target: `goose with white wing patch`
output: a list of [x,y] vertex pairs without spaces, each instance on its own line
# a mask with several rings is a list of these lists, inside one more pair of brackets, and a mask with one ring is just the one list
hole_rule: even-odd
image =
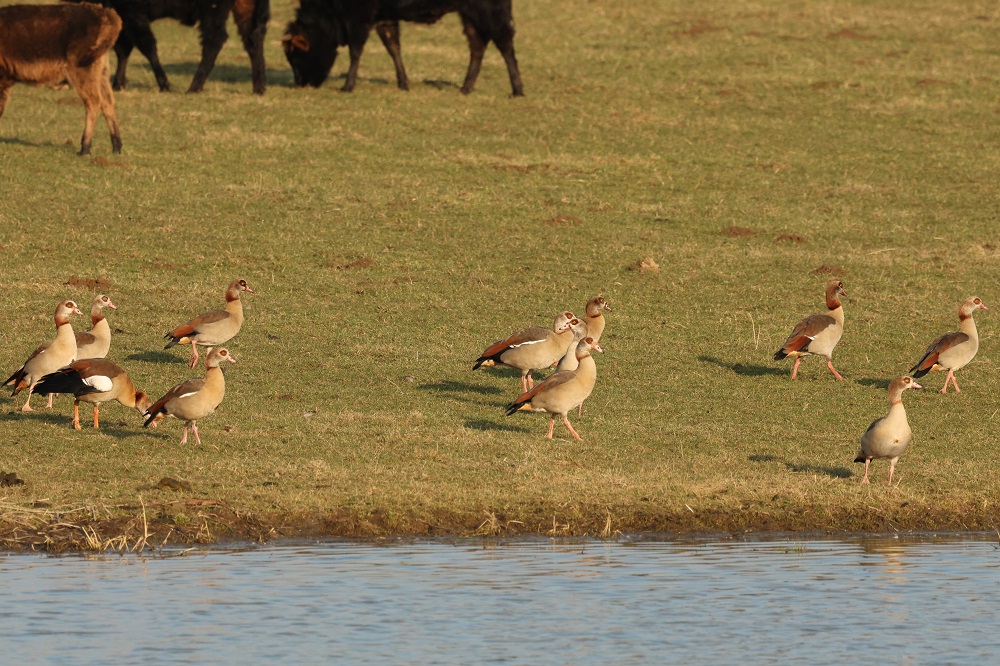
[[571,323],[575,318],[573,314],[567,311],[557,316],[551,329],[539,326],[530,327],[517,332],[489,346],[474,363],[473,372],[480,367],[491,367],[497,365],[504,365],[521,370],[522,391],[526,392],[535,385],[530,371],[545,369],[558,361],[565,353],[574,339],[574,334],[571,330]]
[[144,415],[150,406],[150,401],[146,393],[138,390],[129,376],[120,366],[106,359],[93,358],[77,361],[41,378],[35,386],[34,392],[43,395],[57,393],[70,393],[75,395],[73,425],[74,429],[81,429],[79,410],[80,402],[93,403],[93,427],[99,429],[99,404],[115,400],[124,406],[136,409],[139,413]]

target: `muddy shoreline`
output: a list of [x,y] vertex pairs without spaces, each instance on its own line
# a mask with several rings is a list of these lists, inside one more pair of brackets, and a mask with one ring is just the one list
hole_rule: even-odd
[[622,534],[655,534],[674,536],[725,534],[807,533],[833,535],[876,533],[976,532],[997,531],[997,515],[987,510],[956,511],[954,507],[936,512],[907,504],[891,510],[846,510],[830,512],[829,508],[806,506],[776,510],[752,506],[736,510],[699,511],[687,508],[677,511],[609,512],[601,507],[549,510],[541,506],[526,515],[511,516],[487,511],[462,514],[440,512],[436,515],[370,512],[364,515],[341,509],[298,515],[258,513],[239,509],[224,501],[208,499],[186,499],[134,506],[28,507],[4,506],[0,512],[0,550],[15,552],[154,552],[165,547],[209,545],[220,543],[263,543],[281,539],[328,538],[438,537],[443,538],[540,536],[614,538]]

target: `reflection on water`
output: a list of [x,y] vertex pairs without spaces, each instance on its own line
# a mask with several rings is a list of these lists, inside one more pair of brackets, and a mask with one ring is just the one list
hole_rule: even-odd
[[528,540],[510,541],[407,541],[388,546],[362,542],[330,542],[191,552],[159,558],[0,556],[0,642],[4,654],[31,663],[401,663],[431,664],[722,663],[992,663],[997,653],[1000,556],[995,535],[957,539],[863,538],[844,540],[622,540],[617,542]]

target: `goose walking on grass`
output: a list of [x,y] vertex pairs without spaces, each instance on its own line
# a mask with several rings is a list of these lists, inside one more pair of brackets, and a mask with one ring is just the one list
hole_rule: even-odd
[[201,444],[196,421],[212,414],[220,405],[225,395],[225,378],[220,364],[224,362],[236,363],[227,349],[215,348],[209,351],[206,361],[206,375],[204,379],[196,378],[187,380],[173,387],[149,408],[144,426],[154,425],[167,415],[175,417],[185,421],[184,432],[180,445],[186,444],[189,426],[192,431],[197,443]]
[[519,331],[489,346],[474,363],[473,371],[481,367],[492,367],[498,365],[504,365],[521,370],[522,390],[526,392],[535,385],[530,372],[547,368],[555,363],[562,357],[573,340],[573,334],[570,329],[575,316],[569,311],[562,313],[555,318],[552,328],[534,326]]
[[116,401],[123,405],[137,410],[144,415],[150,406],[150,401],[146,393],[138,390],[131,379],[120,366],[109,360],[98,358],[91,358],[77,361],[43,377],[35,386],[35,392],[42,395],[57,393],[72,393],[75,397],[74,406],[73,427],[77,430],[81,429],[79,410],[80,402],[93,403],[93,427],[99,429],[99,405],[105,402]]
[[799,322],[783,345],[774,356],[774,360],[781,360],[787,357],[796,358],[790,379],[795,380],[797,376],[797,371],[802,358],[809,355],[818,355],[826,358],[828,367],[838,381],[844,379],[832,365],[832,352],[842,337],[844,325],[844,310],[839,298],[846,295],[841,281],[831,281],[826,287],[826,303],[829,313],[812,315]]
[[889,483],[891,487],[896,462],[912,440],[912,432],[907,420],[906,413],[902,403],[902,392],[908,389],[919,389],[924,388],[909,376],[903,376],[894,380],[890,385],[888,391],[890,406],[888,414],[872,423],[861,437],[859,451],[853,462],[866,464],[862,483],[869,483],[868,475],[870,462],[874,459],[890,459]]
[[978,309],[989,310],[979,297],[971,297],[963,302],[959,309],[959,330],[945,334],[934,340],[927,349],[924,355],[910,371],[914,378],[920,378],[932,371],[947,370],[944,386],[940,392],[943,394],[947,392],[949,381],[953,384],[956,392],[960,392],[954,373],[969,363],[977,354],[979,342],[978,333],[972,314]]
[[191,344],[193,354],[189,366],[194,368],[199,358],[197,345],[212,347],[223,344],[239,334],[244,318],[243,308],[240,296],[241,292],[254,293],[244,279],[236,279],[228,287],[225,294],[226,302],[225,309],[206,312],[167,333],[164,337],[170,341],[164,349],[168,349],[178,344]]
[[576,440],[581,439],[568,420],[568,412],[582,404],[592,393],[596,380],[596,365],[591,355],[592,350],[603,353],[602,348],[590,336],[580,341],[576,348],[576,356],[579,362],[578,369],[571,371],[558,371],[513,401],[505,410],[508,416],[518,411],[547,412],[551,414],[549,427],[546,437],[552,439],[556,416],[561,417],[564,424]]
[[[77,356],[76,338],[69,319],[72,314],[83,315],[74,301],[64,301],[57,306],[54,317],[57,333],[54,339],[36,348],[21,367],[10,376],[3,384],[13,386],[12,396],[25,389],[28,390],[27,400],[21,409],[26,412],[33,411],[30,400],[35,384],[44,376],[76,360]],[[47,407],[52,408],[52,393],[48,398]]]

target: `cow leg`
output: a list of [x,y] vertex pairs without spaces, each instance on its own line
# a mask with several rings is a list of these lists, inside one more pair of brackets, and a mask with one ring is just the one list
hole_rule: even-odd
[[350,62],[347,77],[344,85],[341,89],[342,92],[352,92],[356,84],[360,60],[368,35],[369,34],[365,33],[359,37],[356,37],[349,47]]
[[3,115],[6,104],[9,100],[10,92],[14,82],[12,81],[0,79],[0,118]]
[[513,32],[511,32],[493,40],[502,55],[508,70],[513,96],[524,96],[523,86],[514,50],[513,41]]
[[68,79],[82,99],[85,107],[85,126],[81,141],[80,156],[90,155],[92,138],[98,115],[101,109],[101,82],[96,78],[103,75],[103,68],[92,65],[88,67],[69,66],[68,71]]
[[122,150],[122,144],[118,119],[116,113],[114,93],[108,77],[110,67],[109,60],[109,56],[105,55],[103,59],[103,64],[100,69],[100,75],[101,111],[104,116],[109,129],[112,146],[112,152],[116,154],[120,154]]
[[134,44],[122,30],[114,46],[114,50],[116,57],[116,70],[112,82],[113,89],[117,91],[122,90],[126,87],[126,73],[128,60],[132,51],[134,48]]
[[375,26],[375,30],[393,61],[395,68],[398,88],[405,91],[409,90],[408,79],[402,60],[401,55],[399,25],[397,21],[380,23]]
[[266,86],[265,72],[264,45],[269,9],[268,0],[237,0],[233,6],[233,16],[246,51],[250,58],[252,74],[253,90],[255,94],[264,94]]
[[469,43],[470,57],[469,65],[465,80],[461,88],[462,94],[469,94],[474,87],[480,71],[483,57],[485,52],[486,42],[477,28],[467,17],[462,16],[463,29]]
[[[216,13],[202,17],[200,24],[202,55],[200,62],[187,92],[192,93],[201,92],[208,77],[214,67],[217,57],[228,37],[225,24],[229,12],[227,6],[223,4],[216,4]],[[219,11],[220,7],[223,11],[220,16]]]
[[[149,24],[148,20],[131,21],[127,26],[128,32],[128,38],[149,62],[161,92],[166,92],[170,90],[168,79],[158,57],[157,42]],[[121,33],[125,35],[125,30]]]

